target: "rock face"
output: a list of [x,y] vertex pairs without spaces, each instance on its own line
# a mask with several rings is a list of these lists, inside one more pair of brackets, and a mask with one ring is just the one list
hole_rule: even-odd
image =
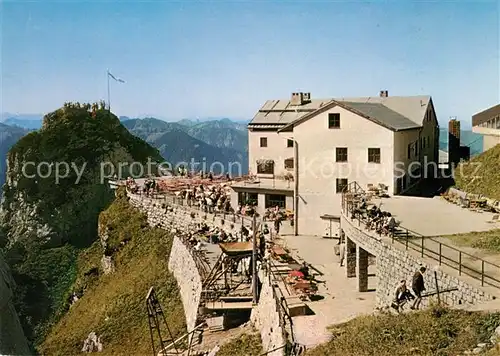
[[0,222],[4,224],[9,246],[18,241],[22,243],[35,240],[50,247],[68,242],[76,246],[89,246],[95,239],[98,214],[113,199],[113,193],[107,184],[107,178],[116,174],[122,176],[134,173],[137,163],[141,163],[141,170],[149,168],[154,173],[154,167],[147,164],[149,158],[153,162],[158,162],[162,159],[157,150],[132,135],[120,123],[117,117],[103,109],[89,111],[89,105],[67,105],[45,116],[43,128],[39,131],[29,133],[16,143],[9,152],[7,159],[6,183],[4,187],[4,196],[0,213]]
[[0,256],[0,355],[30,355],[31,353],[17,314],[14,308],[12,301],[13,296],[12,289],[14,282],[10,274],[10,272],[1,255]]
[[[107,178],[116,175],[120,176],[137,173],[136,167],[154,170],[154,165],[148,163],[162,161],[158,151],[128,132],[115,115],[102,107],[68,103],[61,108],[45,116],[42,129],[28,134],[18,141],[8,152],[6,179],[3,189],[4,193],[0,208],[0,247],[4,248],[9,264],[21,292],[16,302],[26,335],[29,340],[37,337],[36,333],[53,315],[65,312],[71,302],[67,297],[75,273],[76,257],[81,249],[90,246],[98,237],[97,230],[99,213],[112,201],[114,194],[107,183]],[[106,272],[113,272],[112,260],[102,259]],[[3,327],[4,314],[0,313],[0,323]]]

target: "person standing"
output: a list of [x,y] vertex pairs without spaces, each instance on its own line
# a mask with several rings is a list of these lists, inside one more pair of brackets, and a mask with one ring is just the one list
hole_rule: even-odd
[[280,227],[282,223],[281,218],[281,216],[277,215],[275,218],[274,223],[274,228],[277,236],[278,234],[279,236]]
[[422,266],[414,275],[412,281],[412,289],[414,293],[416,296],[416,298],[413,304],[410,308],[413,309],[419,309],[420,304],[422,299],[422,292],[426,290],[425,288],[423,274],[425,273],[426,269],[426,268]]
[[346,249],[346,245],[344,241],[342,244],[341,242],[339,247],[340,261],[340,266],[342,267],[344,262]]

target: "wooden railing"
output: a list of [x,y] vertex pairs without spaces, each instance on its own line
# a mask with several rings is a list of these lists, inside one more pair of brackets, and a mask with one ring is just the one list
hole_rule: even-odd
[[426,257],[437,261],[440,265],[444,265],[452,268],[458,272],[459,276],[466,275],[481,282],[481,286],[491,286],[496,288],[500,288],[500,266],[463,251],[457,248],[444,243],[434,238],[424,236],[404,227],[399,226],[384,234],[380,230],[376,231],[368,229],[368,218],[361,214],[355,212],[360,199],[366,195],[365,191],[361,188],[357,182],[351,182],[342,193],[342,212],[344,216],[353,222],[357,222],[358,227],[371,233],[376,234],[380,237],[384,236],[394,244],[404,245],[405,250],[412,250],[418,252],[422,258]]

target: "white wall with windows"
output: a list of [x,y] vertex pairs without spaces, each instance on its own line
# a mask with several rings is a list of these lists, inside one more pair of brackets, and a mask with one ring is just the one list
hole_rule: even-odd
[[365,190],[369,184],[377,185],[383,184],[389,187],[389,192],[393,190],[394,135],[392,131],[340,107],[335,107],[297,125],[294,129],[294,137],[298,145],[299,196],[298,211],[298,229],[300,234],[311,235],[323,235],[330,222],[319,217],[326,214],[340,214],[341,192],[349,182],[357,181]]
[[270,178],[273,176],[282,176],[288,173],[293,173],[293,156],[294,152],[293,145],[293,141],[288,138],[286,134],[279,134],[275,131],[265,131],[249,130],[249,172],[256,174],[263,178]]

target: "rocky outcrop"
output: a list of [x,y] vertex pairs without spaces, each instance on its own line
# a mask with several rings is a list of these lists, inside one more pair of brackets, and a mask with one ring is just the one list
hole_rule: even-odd
[[84,343],[83,347],[81,351],[84,352],[88,353],[95,352],[102,352],[103,348],[103,345],[101,341],[101,338],[97,336],[96,332],[91,332],[88,336]]
[[12,289],[14,285],[10,272],[1,255],[0,256],[0,355],[27,355],[31,354],[28,344],[24,334],[17,314],[12,302],[13,294]]

